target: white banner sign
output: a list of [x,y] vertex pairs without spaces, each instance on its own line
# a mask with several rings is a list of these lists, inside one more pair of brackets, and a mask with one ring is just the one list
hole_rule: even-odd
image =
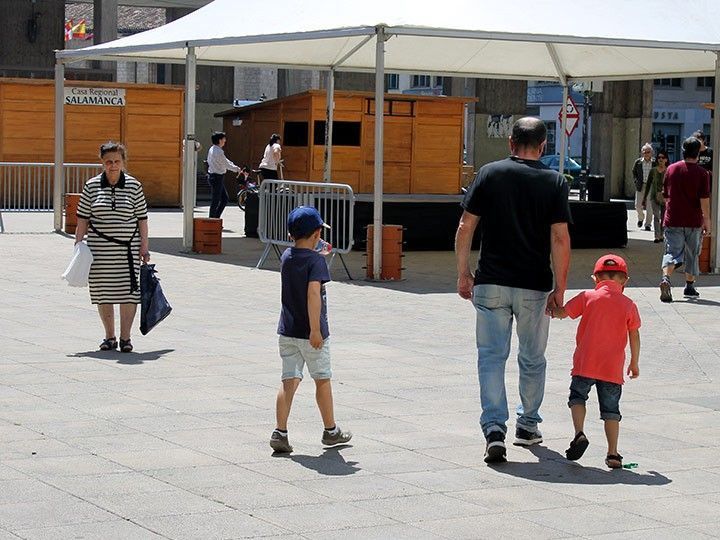
[[84,105],[107,106],[125,106],[125,89],[113,88],[75,87],[66,87],[64,90],[65,105]]

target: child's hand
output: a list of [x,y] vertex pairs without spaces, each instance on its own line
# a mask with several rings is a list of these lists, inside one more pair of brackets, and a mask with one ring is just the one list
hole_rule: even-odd
[[630,377],[632,379],[638,378],[639,376],[639,366],[637,362],[631,362],[629,366],[628,365],[627,373]]
[[553,318],[558,318],[562,319],[568,316],[564,307],[553,306],[546,309],[546,313]]
[[309,340],[311,345],[314,349],[321,349],[323,345],[323,340],[321,332],[318,330],[310,332]]

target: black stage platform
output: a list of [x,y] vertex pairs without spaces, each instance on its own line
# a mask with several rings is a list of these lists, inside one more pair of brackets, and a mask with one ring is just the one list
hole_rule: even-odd
[[[434,250],[439,251],[454,249],[454,236],[462,210],[460,206],[461,196],[398,196],[386,195],[383,207],[383,223],[401,225],[405,228],[404,235],[404,249],[410,251]],[[627,212],[625,204],[621,202],[591,202],[569,201],[573,222],[569,228],[573,248],[615,248],[624,247],[627,243]],[[364,250],[366,246],[366,226],[372,222],[373,202],[366,196],[360,195],[355,202],[354,227],[355,249]],[[478,240],[476,236],[474,248],[478,248]]]
[[[460,204],[462,196],[440,195],[414,196],[410,195],[385,195],[383,207],[383,223],[401,225],[405,228],[404,235],[404,251],[421,251],[425,250],[444,251],[454,249],[454,236],[462,210]],[[627,245],[627,208],[624,202],[585,202],[570,200],[570,206],[573,222],[569,228],[573,248],[618,248]],[[372,223],[373,203],[371,195],[358,195],[355,202],[353,227],[355,241],[354,250],[366,250],[366,226]],[[245,218],[245,234],[249,237],[257,237],[258,217],[258,195],[250,194],[247,199]],[[473,244],[475,249],[479,246],[477,236]]]

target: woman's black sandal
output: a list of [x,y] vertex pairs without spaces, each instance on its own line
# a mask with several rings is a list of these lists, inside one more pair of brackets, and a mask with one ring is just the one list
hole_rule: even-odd
[[566,451],[566,459],[574,461],[580,459],[589,445],[589,441],[583,432],[581,430],[574,438],[571,442],[569,447]]
[[622,462],[623,458],[621,455],[617,454],[613,455],[609,454],[606,457],[605,462],[608,467],[612,469],[617,469],[622,468],[623,464]]
[[102,341],[99,347],[100,350],[103,351],[115,350],[118,346],[118,340],[114,337],[110,337],[112,338],[107,338]]
[[120,339],[119,341],[120,351],[124,353],[128,353],[133,351],[133,346],[130,339],[124,340],[125,339]]

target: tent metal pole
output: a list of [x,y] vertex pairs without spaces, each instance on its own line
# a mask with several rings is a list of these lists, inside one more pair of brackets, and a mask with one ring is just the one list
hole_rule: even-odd
[[385,37],[384,27],[378,26],[376,30],[375,92],[375,119],[374,170],[373,243],[373,279],[381,280],[382,256],[383,188],[383,167],[384,163],[383,156],[384,87],[384,69]]
[[720,237],[720,171],[717,154],[720,147],[717,142],[720,137],[720,52],[716,52],[715,67],[714,92],[714,111],[712,120],[711,137],[712,143],[715,147],[715,152],[713,158],[716,162],[712,164],[712,168],[711,213],[711,226],[712,228],[710,242],[710,252],[711,269],[713,273],[720,273],[720,252],[718,240]]
[[331,67],[328,73],[326,101],[326,116],[325,137],[324,170],[323,178],[324,182],[330,182],[331,178],[332,156],[333,117],[334,109],[334,94],[335,68]]
[[185,132],[184,144],[183,189],[183,246],[185,250],[191,250],[193,246],[193,216],[196,197],[195,152],[195,112],[196,90],[196,66],[197,60],[194,47],[188,47],[186,55],[184,120]]
[[54,145],[54,173],[53,198],[54,228],[55,232],[60,232],[62,228],[64,185],[64,65],[62,61],[57,60],[55,67],[55,122]]
[[559,170],[560,174],[564,174],[565,164],[565,160],[567,149],[568,139],[565,127],[567,122],[567,111],[568,87],[566,83],[563,86],[561,110],[561,140]]

